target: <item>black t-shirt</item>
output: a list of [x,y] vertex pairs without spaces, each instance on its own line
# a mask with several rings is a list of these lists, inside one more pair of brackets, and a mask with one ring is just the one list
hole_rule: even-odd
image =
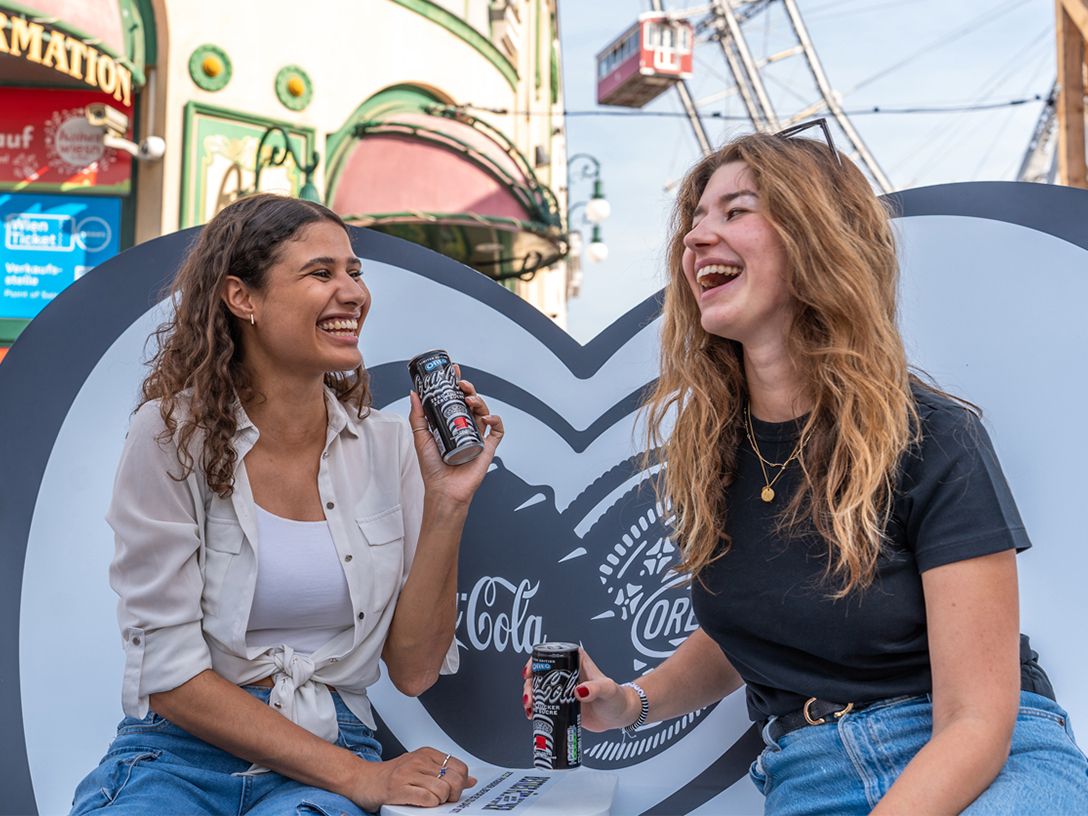
[[[800,482],[800,468],[794,460],[774,485],[776,497],[768,504],[759,497],[765,483],[759,461],[746,438],[738,451],[737,477],[727,490],[726,532],[731,538],[731,548],[692,582],[693,609],[703,629],[718,643],[746,683],[749,713],[754,721],[799,710],[810,696],[840,702],[860,702],[932,691],[921,571],[1010,549],[1022,550],[1031,546],[988,436],[978,418],[965,408],[924,388],[914,389],[923,440],[904,456],[886,545],[870,588],[832,601],[832,586],[824,579],[828,546],[813,531],[801,529],[787,540],[780,533],[780,516]],[[785,462],[796,447],[800,426],[797,422],[767,423],[752,418],[756,439],[764,460]],[[779,468],[767,469],[772,479]]]

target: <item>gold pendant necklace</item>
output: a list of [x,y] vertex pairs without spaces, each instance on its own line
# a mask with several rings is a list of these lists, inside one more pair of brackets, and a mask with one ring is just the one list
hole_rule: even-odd
[[[746,432],[751,445],[760,463],[765,482],[760,494],[762,499],[766,503],[770,503],[776,497],[772,486],[782,476],[790,462],[799,455],[806,441],[804,437],[799,440],[793,451],[784,463],[769,462],[763,458],[756,442],[751,416],[750,402],[746,406]],[[777,467],[781,469],[773,478],[768,477],[767,467]]]

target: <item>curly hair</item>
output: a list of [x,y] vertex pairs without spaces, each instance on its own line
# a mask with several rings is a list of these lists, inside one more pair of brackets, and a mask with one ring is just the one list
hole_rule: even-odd
[[692,228],[692,215],[712,175],[725,164],[743,162],[758,192],[761,212],[779,236],[787,258],[786,283],[793,310],[786,344],[812,408],[801,435],[808,440],[799,455],[803,483],[780,518],[780,532],[804,523],[829,542],[827,576],[836,582],[832,597],[841,598],[872,583],[893,496],[899,460],[917,436],[917,414],[911,394],[912,377],[897,324],[898,262],[889,215],[862,173],[844,156],[841,167],[823,142],[755,133],[735,139],[696,165],[681,185],[673,211],[667,259],[669,274],[663,310],[659,381],[643,406],[650,450],[662,449],[661,493],[676,513],[676,535],[682,546],[681,569],[693,577],[730,548],[728,538],[721,546],[726,508],[725,489],[735,479],[738,447],[744,434],[744,409],[748,394],[740,343],[709,334],[701,325],[699,306],[681,268],[685,236]]
[[[259,396],[243,363],[239,319],[230,312],[221,298],[226,276],[238,277],[251,291],[263,290],[269,268],[275,265],[286,242],[299,239],[305,226],[326,220],[348,230],[337,214],[319,204],[275,194],[260,194],[239,198],[212,218],[204,228],[169,290],[174,303],[173,315],[151,335],[158,348],[148,363],[151,370],[141,386],[139,406],[156,399],[166,428],[160,441],[175,440],[183,480],[198,466],[191,448],[195,436],[203,437],[198,463],[210,488],[225,499],[232,494],[237,456],[232,443],[237,427],[235,404]],[[355,406],[359,418],[366,415],[370,402],[367,372],[361,365],[353,371],[327,373],[324,380],[343,404]]]

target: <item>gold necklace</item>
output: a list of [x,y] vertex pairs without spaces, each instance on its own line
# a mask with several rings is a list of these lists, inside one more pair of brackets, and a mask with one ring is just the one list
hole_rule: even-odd
[[[767,503],[771,502],[775,496],[773,485],[782,475],[785,471],[787,466],[799,455],[804,446],[806,438],[802,437],[798,442],[790,456],[782,463],[775,463],[769,462],[763,458],[756,442],[751,416],[750,402],[746,406],[746,433],[754,451],[759,459],[765,482],[765,486],[761,491],[761,499]],[[781,468],[772,480],[767,473],[767,467],[777,467]]]

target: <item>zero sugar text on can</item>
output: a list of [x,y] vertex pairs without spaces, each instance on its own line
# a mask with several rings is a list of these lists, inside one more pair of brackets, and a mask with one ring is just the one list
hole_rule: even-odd
[[574,694],[580,679],[579,650],[578,644],[553,642],[534,645],[532,651],[533,725],[533,754],[535,767],[552,770],[571,770],[581,766],[580,703]]
[[456,371],[445,351],[436,349],[416,356],[408,364],[409,373],[416,391],[419,395],[428,424],[445,463],[451,465],[463,464],[477,457],[484,448],[483,439],[459,385]]

